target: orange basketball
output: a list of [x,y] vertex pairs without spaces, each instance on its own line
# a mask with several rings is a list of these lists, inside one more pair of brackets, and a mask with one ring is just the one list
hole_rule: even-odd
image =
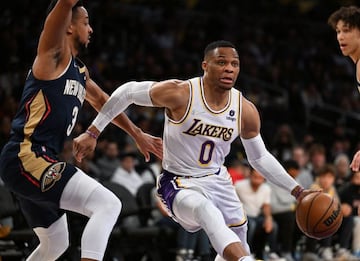
[[343,216],[341,211],[340,204],[337,199],[333,197],[328,194],[321,192],[317,192],[306,195],[296,207],[296,221],[298,226],[303,233],[311,238],[320,239],[326,238],[334,234],[339,228],[342,222]]

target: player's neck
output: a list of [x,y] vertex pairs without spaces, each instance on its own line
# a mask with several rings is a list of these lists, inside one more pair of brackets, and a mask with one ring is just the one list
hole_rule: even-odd
[[216,111],[220,110],[226,107],[229,101],[229,91],[221,91],[223,90],[217,91],[217,89],[211,88],[206,88],[204,85],[204,92],[205,100],[208,106],[212,109]]
[[350,55],[350,57],[355,64],[357,64],[360,58],[360,46],[359,46],[354,53]]

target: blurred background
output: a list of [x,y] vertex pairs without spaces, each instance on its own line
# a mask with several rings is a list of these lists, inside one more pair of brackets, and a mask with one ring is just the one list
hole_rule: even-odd
[[[239,51],[241,70],[236,86],[259,110],[262,122],[261,132],[269,150],[282,162],[292,157],[292,149],[300,145],[308,152],[314,143],[325,147],[326,162],[333,163],[337,156],[344,154],[351,158],[360,147],[360,96],[356,86],[355,67],[350,59],[341,55],[336,39],[336,33],[327,23],[328,16],[341,6],[354,4],[358,1],[284,0],[233,1],[197,0],[149,0],[145,1],[85,0],[84,3],[89,12],[91,25],[94,31],[87,51],[80,57],[86,64],[93,79],[110,95],[119,85],[130,80],[163,80],[171,78],[186,79],[202,75],[201,65],[204,47],[211,41],[223,39],[233,42]],[[24,80],[35,56],[38,39],[46,14],[48,0],[13,0],[0,2],[0,150],[9,137],[10,125],[21,96]],[[89,170],[90,174],[104,182],[110,174],[103,173],[100,159],[106,155],[109,144],[117,144],[112,154],[119,161],[124,153],[136,151],[136,146],[124,132],[110,124],[100,137],[96,152],[88,159],[92,166],[79,166]],[[131,106],[126,111],[130,118],[145,131],[156,136],[162,136],[163,109],[147,108]],[[71,138],[84,131],[97,114],[86,102]],[[238,138],[225,162],[229,167],[234,160],[243,160],[246,156]],[[70,138],[61,157],[65,160],[73,162]],[[141,156],[136,158],[135,165],[140,174],[148,167]]]
[[[342,5],[355,4],[356,1],[320,1],[313,0],[293,1],[289,0],[267,1],[209,1],[203,0],[151,1],[117,1],[113,0],[99,1],[84,0],[94,32],[87,53],[81,56],[88,67],[94,80],[109,94],[121,83],[131,80],[161,80],[171,78],[186,79],[202,74],[201,65],[204,47],[211,41],[221,39],[232,41],[238,47],[241,63],[241,71],[236,87],[258,106],[262,119],[262,133],[267,144],[272,145],[275,134],[281,125],[287,124],[294,136],[295,142],[302,142],[309,137],[325,144],[330,151],[342,149],[351,155],[359,145],[360,103],[354,75],[354,66],[350,59],[342,56],[337,44],[335,32],[327,24],[328,15]],[[0,105],[1,131],[0,146],[6,141],[9,121],[13,116],[22,91],[25,76],[34,59],[37,43],[49,1],[12,0],[0,3]],[[154,109],[132,108],[128,111],[130,117],[147,131],[155,135],[161,135],[163,114]],[[86,127],[96,114],[85,104],[79,124],[79,129]],[[123,143],[124,139],[120,137],[118,142]],[[110,127],[109,136],[114,131]]]

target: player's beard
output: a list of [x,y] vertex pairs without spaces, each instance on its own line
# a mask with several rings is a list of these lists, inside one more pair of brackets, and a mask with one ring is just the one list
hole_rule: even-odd
[[78,56],[79,55],[85,54],[87,50],[88,42],[85,42],[81,41],[78,37],[76,40],[76,48],[78,52]]
[[78,55],[81,55],[86,53],[87,51],[87,44],[79,42],[78,43],[78,48],[77,46],[78,51]]

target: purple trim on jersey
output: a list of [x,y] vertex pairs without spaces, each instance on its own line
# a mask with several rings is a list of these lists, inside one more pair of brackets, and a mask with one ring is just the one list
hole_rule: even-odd
[[169,210],[173,213],[172,206],[175,197],[177,193],[181,188],[177,186],[176,181],[177,176],[165,170],[164,170],[159,180],[157,192]]
[[203,176],[198,177],[186,176],[182,176],[176,175],[168,171],[164,170],[159,179],[157,192],[160,197],[169,210],[174,214],[172,209],[172,205],[175,197],[178,192],[182,189],[184,189],[184,187],[178,186],[176,179],[179,178],[200,178],[205,177],[211,175],[219,175],[221,168],[218,168],[220,169],[216,172],[212,174],[208,174]]

